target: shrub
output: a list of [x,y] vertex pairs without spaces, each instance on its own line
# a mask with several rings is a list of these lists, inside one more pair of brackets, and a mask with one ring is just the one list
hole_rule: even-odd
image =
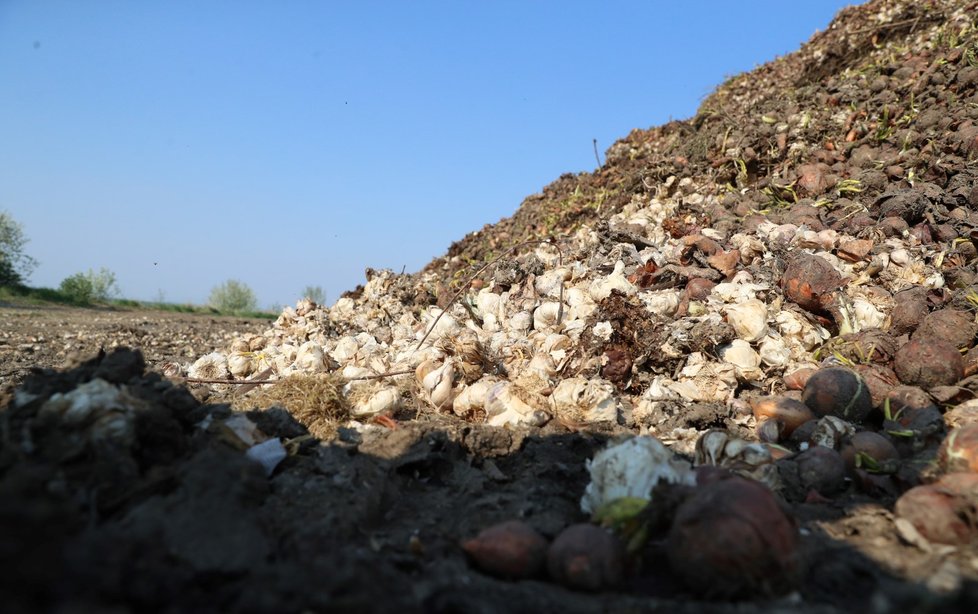
[[306,286],[303,290],[300,298],[307,298],[319,305],[325,304],[326,298],[326,294],[322,287],[317,285],[318,286]]
[[105,301],[118,293],[115,274],[109,270],[103,267],[97,273],[91,269],[84,273],[77,273],[62,280],[59,290],[64,297],[77,304],[89,304],[100,301]]
[[221,312],[228,312],[233,313],[238,312],[257,311],[257,299],[253,291],[245,283],[231,279],[212,289],[208,302],[210,306]]

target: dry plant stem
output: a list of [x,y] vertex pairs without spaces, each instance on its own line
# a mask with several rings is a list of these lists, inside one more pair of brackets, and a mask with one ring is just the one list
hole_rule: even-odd
[[[471,284],[474,279],[486,269],[512,253],[518,249],[533,244],[548,244],[553,246],[558,252],[558,266],[562,266],[562,252],[557,244],[548,239],[541,240],[531,240],[520,243],[509,248],[497,257],[483,265],[464,281],[460,288],[452,297],[447,305],[438,315],[428,330],[415,348],[416,351],[421,348],[424,342],[431,334],[440,319]],[[563,299],[564,291],[563,280],[560,284],[559,306],[557,317],[557,324],[561,323],[563,311]]]
[[234,385],[244,385],[253,384],[257,385],[278,383],[280,380],[276,379],[254,380],[233,380],[211,379],[185,378],[182,380],[187,383],[227,384]]
[[[255,384],[253,385],[273,384],[281,382],[281,379],[242,380],[203,379],[197,378],[184,378],[183,382],[190,383],[223,384],[240,385]],[[414,373],[414,370],[405,370],[384,373],[375,375],[346,378],[346,381],[353,381],[377,379]]]
[[860,34],[872,32],[877,32],[904,26],[908,24],[914,24],[911,33],[915,31],[917,26],[923,18],[922,16],[894,22],[892,22],[887,24],[877,25],[852,31],[851,34]]
[[400,375],[410,374],[415,373],[415,370],[408,370],[389,372],[375,375],[354,377],[345,379],[346,381],[350,381],[367,380],[378,379]]
[[259,386],[262,380],[266,379],[268,376],[272,375],[273,371],[271,367],[268,367],[257,374],[251,379],[246,382],[246,384],[251,384],[251,386],[245,385],[238,389],[235,394],[242,395],[248,392],[252,389]]

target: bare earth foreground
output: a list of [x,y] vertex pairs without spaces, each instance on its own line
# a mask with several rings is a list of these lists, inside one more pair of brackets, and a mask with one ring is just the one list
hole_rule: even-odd
[[61,307],[17,308],[0,306],[0,387],[20,383],[31,367],[58,368],[70,365],[79,358],[89,358],[100,349],[110,350],[119,346],[139,347],[150,367],[160,367],[165,361],[191,361],[199,355],[227,345],[233,337],[247,333],[260,333],[269,326],[266,320],[225,317],[208,317],[170,312],[151,312],[80,309]]

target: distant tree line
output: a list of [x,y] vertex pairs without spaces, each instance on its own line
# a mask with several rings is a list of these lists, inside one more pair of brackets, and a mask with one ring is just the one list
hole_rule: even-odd
[[[0,287],[23,288],[38,262],[24,251],[28,241],[22,225],[8,212],[0,210]],[[92,269],[74,274],[62,280],[58,289],[61,299],[75,304],[84,305],[107,301],[120,295],[115,273],[103,267],[97,271]],[[236,279],[231,279],[212,288],[208,301],[208,306],[223,313],[249,313],[258,311],[256,295],[248,285]],[[319,304],[324,304],[327,296],[321,286],[306,286],[300,295]]]

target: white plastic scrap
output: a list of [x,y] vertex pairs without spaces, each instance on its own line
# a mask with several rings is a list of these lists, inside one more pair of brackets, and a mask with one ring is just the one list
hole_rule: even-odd
[[245,453],[246,457],[260,464],[263,468],[267,476],[271,476],[278,464],[288,456],[287,452],[284,446],[278,438],[271,438],[263,442],[251,446]]
[[581,510],[590,515],[607,503],[625,497],[633,497],[651,500],[652,490],[660,481],[691,485],[695,483],[695,477],[688,463],[674,457],[673,453],[656,438],[649,436],[636,436],[616,445],[611,446],[599,452],[586,463],[591,479],[581,500]]
[[223,426],[242,443],[248,446],[252,446],[258,443],[263,439],[264,435],[258,428],[256,424],[245,415],[240,413],[235,413],[222,421]]

